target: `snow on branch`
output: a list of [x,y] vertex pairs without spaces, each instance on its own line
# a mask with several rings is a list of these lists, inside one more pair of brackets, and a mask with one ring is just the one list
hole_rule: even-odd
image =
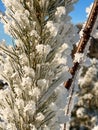
[[[89,40],[90,36],[90,35],[92,32],[92,30],[96,21],[98,13],[98,0],[95,0],[90,13],[87,21],[83,31],[83,34],[80,40],[77,48],[76,53],[84,53],[84,50]],[[68,71],[72,74],[72,78],[71,78],[66,82],[64,84],[65,88],[67,88],[69,90],[73,81],[75,75],[77,70],[78,70],[79,66],[80,66],[79,62],[74,62],[74,63],[73,67]]]
[[13,45],[15,46],[6,46],[4,41],[1,42],[0,47],[0,51],[2,55],[0,57],[0,73],[1,79],[8,83],[8,88],[0,90],[0,117],[3,121],[0,124],[0,129],[21,130],[60,130],[62,124],[68,121],[69,117],[65,115],[65,108],[67,100],[68,94],[67,90],[63,87],[62,83],[66,80],[66,81],[71,78],[71,74],[67,71],[73,66],[73,62],[71,56],[71,52],[73,48],[73,44],[77,43],[79,36],[75,27],[71,22],[70,16],[68,15],[73,8],[73,5],[77,0],[42,0],[2,0],[6,8],[5,14],[0,14],[1,20],[0,20],[4,25],[5,34],[6,33],[14,38]]

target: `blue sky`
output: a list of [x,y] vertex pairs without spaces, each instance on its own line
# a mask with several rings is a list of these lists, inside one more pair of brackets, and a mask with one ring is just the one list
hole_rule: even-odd
[[[10,44],[12,40],[11,40],[10,36],[4,33],[4,30],[3,25],[4,24],[0,23],[0,41],[4,39],[5,41],[6,39],[7,44]],[[0,1],[0,11],[4,11],[3,12],[5,11],[5,8],[2,2],[1,1],[1,0]]]
[[[72,21],[74,24],[79,23],[81,23],[85,21],[86,19],[86,15],[85,8],[90,6],[91,3],[95,1],[93,0],[79,0],[74,6],[75,10],[74,8],[74,11],[69,14],[72,16]],[[3,39],[5,39],[8,44],[11,44],[11,38],[7,35],[4,33],[3,25],[0,23],[0,41]],[[0,11],[4,11],[5,10],[4,6],[1,1],[1,0],[0,1]]]
[[3,3],[2,4],[1,0],[0,1],[0,11],[5,11],[5,9]]
[[72,22],[76,24],[77,23],[81,22],[81,23],[85,21],[87,19],[86,16],[86,11],[85,10],[87,6],[88,8],[93,1],[94,3],[94,0],[78,0],[78,1],[74,6],[75,10],[74,8],[74,11],[71,12],[72,20]]

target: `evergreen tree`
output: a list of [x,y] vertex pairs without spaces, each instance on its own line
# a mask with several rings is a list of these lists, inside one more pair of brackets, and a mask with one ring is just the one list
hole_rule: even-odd
[[71,55],[71,51],[73,48],[73,44],[77,43],[78,37],[77,30],[74,25],[71,24],[68,14],[73,9],[73,5],[77,0],[42,0],[2,0],[6,7],[6,11],[1,15],[1,20],[4,24],[5,32],[12,36],[14,40],[13,41],[13,46],[6,46],[5,41],[2,41],[0,47],[0,78],[6,83],[6,87],[3,87],[0,91],[0,130],[60,130],[61,126],[60,125],[68,121],[68,117],[64,115],[64,111],[66,104],[68,93],[61,83],[68,80],[72,75],[68,72],[69,68],[73,66]]

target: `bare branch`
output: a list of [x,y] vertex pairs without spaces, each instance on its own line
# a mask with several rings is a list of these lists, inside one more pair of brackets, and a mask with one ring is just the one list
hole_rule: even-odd
[[[83,36],[81,38],[77,48],[76,53],[83,53],[86,46],[89,40],[90,36],[90,35],[92,32],[92,30],[96,21],[98,13],[98,0],[95,0],[92,8],[89,16],[83,31]],[[78,62],[74,62],[74,66],[68,71],[72,74],[72,78],[68,80],[68,81],[64,83],[65,88],[67,88],[69,90],[73,81],[75,75],[77,70],[78,69],[80,64]]]

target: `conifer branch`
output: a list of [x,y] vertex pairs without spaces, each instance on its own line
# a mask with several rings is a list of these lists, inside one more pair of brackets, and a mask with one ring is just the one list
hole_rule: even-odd
[[[98,12],[98,0],[95,0],[92,8],[89,16],[83,31],[83,35],[80,40],[77,48],[76,53],[84,53],[84,50],[89,40],[90,36],[91,33],[97,18]],[[64,83],[65,88],[69,90],[73,81],[75,75],[77,70],[78,70],[78,69],[80,65],[78,62],[74,62],[74,63],[73,67],[68,71],[72,74],[72,78],[68,80],[68,81]]]

